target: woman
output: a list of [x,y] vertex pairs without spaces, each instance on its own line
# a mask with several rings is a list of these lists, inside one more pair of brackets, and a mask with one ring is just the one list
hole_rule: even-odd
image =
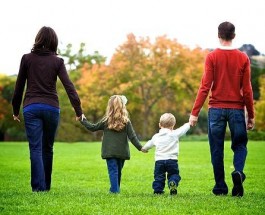
[[23,112],[26,132],[29,143],[31,166],[31,183],[32,191],[49,191],[51,187],[51,179],[53,159],[53,146],[60,115],[59,102],[56,87],[57,75],[62,83],[67,93],[71,103],[75,111],[77,119],[82,115],[81,103],[73,84],[70,80],[65,67],[63,59],[59,58],[57,54],[58,38],[55,32],[52,28],[43,26],[36,36],[34,45],[31,52],[22,56],[20,67],[12,100],[13,110],[13,118],[20,122],[19,116],[19,112],[22,100],[25,83],[27,83],[23,104]]

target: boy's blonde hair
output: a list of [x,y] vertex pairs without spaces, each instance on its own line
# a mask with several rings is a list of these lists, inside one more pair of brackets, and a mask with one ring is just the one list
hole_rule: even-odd
[[163,113],[165,114],[161,115],[159,124],[160,124],[161,127],[167,128],[171,128],[175,126],[176,120],[175,116],[173,114],[169,113]]
[[129,120],[128,113],[125,105],[127,101],[126,97],[124,96],[118,95],[115,95],[111,96],[108,102],[108,107],[107,105],[106,113],[104,119],[107,123],[108,129],[119,131],[123,129]]

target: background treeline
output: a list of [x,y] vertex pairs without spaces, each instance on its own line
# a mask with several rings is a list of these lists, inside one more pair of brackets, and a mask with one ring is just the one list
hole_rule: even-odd
[[[59,52],[64,59],[68,69],[70,78],[74,83],[81,99],[83,110],[89,120],[95,122],[101,119],[105,112],[107,101],[112,94],[122,94],[127,96],[128,100],[127,106],[131,120],[140,139],[145,140],[151,137],[158,129],[158,121],[161,114],[165,112],[172,112],[177,118],[177,127],[188,121],[189,116],[200,82],[203,71],[205,55],[212,50],[204,50],[199,47],[191,49],[179,43],[174,39],[170,39],[165,36],[157,37],[153,42],[150,38],[136,37],[132,34],[128,34],[126,41],[118,47],[109,62],[100,53],[86,54],[85,44],[81,43],[78,51],[74,53],[70,44]],[[252,83],[254,93],[256,117],[256,126],[254,131],[249,132],[249,138],[254,139],[265,139],[265,57],[256,50],[253,45],[245,44],[240,49],[246,52],[251,59]],[[23,115],[21,112],[22,123],[13,122],[11,101],[15,83],[17,77],[1,75],[0,80],[0,141],[13,140],[26,140],[23,122]],[[59,94],[61,113],[61,119],[56,141],[85,141],[100,140],[102,132],[88,133],[75,119],[75,115],[61,83],[59,80],[57,86]],[[207,101],[200,114],[198,125],[188,133],[200,135],[207,133]]]

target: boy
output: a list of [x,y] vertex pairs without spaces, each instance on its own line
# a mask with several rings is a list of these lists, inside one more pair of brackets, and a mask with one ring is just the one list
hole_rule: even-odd
[[154,194],[163,194],[164,190],[166,177],[167,172],[168,186],[170,190],[170,195],[177,195],[177,188],[178,184],[181,179],[179,172],[178,164],[179,144],[179,137],[183,136],[190,128],[190,124],[186,123],[178,129],[174,130],[173,129],[175,125],[176,120],[173,114],[169,113],[164,113],[160,118],[159,126],[160,128],[159,133],[155,134],[143,147],[141,151],[146,152],[154,146],[156,147],[155,156],[154,183],[153,184]]

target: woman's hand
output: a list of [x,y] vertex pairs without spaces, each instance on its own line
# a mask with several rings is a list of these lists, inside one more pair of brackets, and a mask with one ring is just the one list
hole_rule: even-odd
[[76,121],[82,121],[87,118],[85,116],[83,113],[82,115],[78,117],[77,115],[76,117]]
[[16,121],[20,122],[19,115],[17,116],[13,115],[13,119]]

